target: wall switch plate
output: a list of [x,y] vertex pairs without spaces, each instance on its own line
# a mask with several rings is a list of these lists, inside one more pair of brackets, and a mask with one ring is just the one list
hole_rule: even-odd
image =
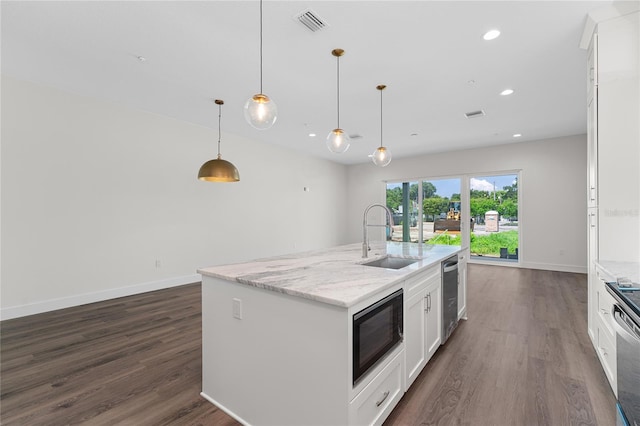
[[232,309],[233,317],[238,319],[242,319],[242,303],[241,299],[236,298],[232,298]]

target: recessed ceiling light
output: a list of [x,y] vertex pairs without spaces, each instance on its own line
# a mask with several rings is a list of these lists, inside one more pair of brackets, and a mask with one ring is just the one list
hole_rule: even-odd
[[512,89],[504,89],[500,94],[500,95],[505,96],[510,95],[514,93],[514,90]]
[[314,133],[309,133],[308,136],[311,137],[316,137],[316,134]]
[[513,134],[514,139],[515,138],[518,138],[522,136],[521,134],[517,133],[515,134]]
[[484,40],[492,40],[496,38],[500,35],[500,31],[496,29],[492,29],[484,34],[483,37]]

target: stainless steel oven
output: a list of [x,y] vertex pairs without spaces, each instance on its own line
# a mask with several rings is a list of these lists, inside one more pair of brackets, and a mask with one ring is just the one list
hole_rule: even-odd
[[618,404],[617,409],[617,424],[621,426],[640,426],[640,312],[638,302],[640,302],[640,289],[620,287],[617,283],[607,283],[607,289],[617,301],[612,308],[613,323],[616,331],[616,352]]
[[380,360],[398,344],[403,340],[403,290],[401,289],[353,315],[353,381],[354,385]]

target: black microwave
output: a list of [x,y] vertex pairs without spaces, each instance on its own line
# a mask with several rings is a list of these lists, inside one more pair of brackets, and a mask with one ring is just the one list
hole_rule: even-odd
[[357,383],[370,369],[399,343],[403,340],[403,290],[401,289],[353,315],[353,386]]

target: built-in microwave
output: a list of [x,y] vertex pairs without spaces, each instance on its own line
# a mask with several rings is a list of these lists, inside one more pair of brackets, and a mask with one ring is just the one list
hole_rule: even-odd
[[392,349],[403,340],[403,290],[400,289],[366,308],[353,315],[353,381],[354,385]]

